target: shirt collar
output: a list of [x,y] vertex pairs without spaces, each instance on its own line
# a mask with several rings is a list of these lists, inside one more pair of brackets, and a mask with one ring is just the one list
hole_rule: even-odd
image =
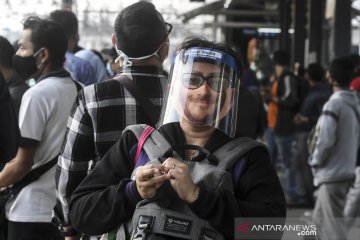
[[53,71],[43,75],[36,81],[39,82],[47,78],[52,77],[56,77],[63,78],[70,77],[70,73],[63,69],[58,70],[54,71]]

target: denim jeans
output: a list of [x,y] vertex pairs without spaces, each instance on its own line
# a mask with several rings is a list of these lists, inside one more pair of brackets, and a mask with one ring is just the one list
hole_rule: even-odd
[[274,129],[272,128],[267,128],[265,131],[264,135],[264,139],[265,143],[267,146],[268,147],[271,160],[273,167],[276,168],[277,160],[277,152],[275,140]]
[[295,173],[293,164],[294,160],[294,151],[293,146],[295,139],[295,135],[284,136],[280,136],[275,134],[275,138],[276,146],[278,150],[279,157],[285,165],[285,189],[288,197],[295,198],[298,196],[297,191],[297,187]]

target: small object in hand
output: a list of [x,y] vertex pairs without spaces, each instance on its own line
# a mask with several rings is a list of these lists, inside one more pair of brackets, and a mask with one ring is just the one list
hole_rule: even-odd
[[174,163],[172,167],[174,170],[176,166]]

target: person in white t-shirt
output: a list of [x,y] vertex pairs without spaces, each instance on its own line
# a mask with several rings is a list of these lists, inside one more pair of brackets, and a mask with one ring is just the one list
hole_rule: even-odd
[[[69,73],[63,69],[67,44],[66,36],[60,26],[55,23],[35,17],[29,17],[24,24],[24,29],[19,40],[19,49],[13,59],[15,69],[24,79],[35,78],[36,84],[25,93],[22,99],[19,115],[19,126],[21,134],[20,145],[16,157],[9,162],[0,173],[0,188],[7,187],[17,183],[27,175],[31,170],[39,167],[56,158],[60,150],[66,129],[66,123],[77,94],[77,88]],[[56,227],[51,224],[52,209],[56,202],[55,189],[55,164],[37,180],[24,187],[18,195],[7,203],[6,210],[6,216],[9,221],[8,230],[8,240],[28,239],[49,240],[61,239],[61,235]]]

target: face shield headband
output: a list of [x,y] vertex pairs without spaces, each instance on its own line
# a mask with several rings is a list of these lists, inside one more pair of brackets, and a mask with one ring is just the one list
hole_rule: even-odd
[[237,62],[234,57],[224,52],[215,49],[196,47],[178,52],[174,59],[171,72],[170,83],[160,119],[159,126],[169,123],[187,121],[194,125],[205,126],[210,126],[218,129],[231,137],[235,136],[238,98],[238,92],[240,81],[238,77],[239,69]]

